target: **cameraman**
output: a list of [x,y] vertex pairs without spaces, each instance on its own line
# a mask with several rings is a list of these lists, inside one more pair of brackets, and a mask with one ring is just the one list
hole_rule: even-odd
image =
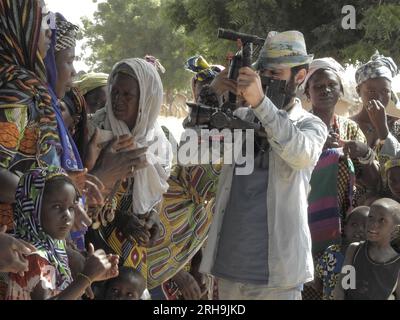
[[[236,82],[226,78],[227,72],[222,72],[211,85],[218,96],[230,90],[243,99],[252,107],[246,109],[248,113],[252,113],[261,123],[267,134],[268,144],[264,144],[265,148],[260,147],[255,137],[255,164],[260,163],[250,175],[234,175],[236,165],[224,165],[219,182],[214,217],[200,269],[201,272],[211,274],[218,278],[219,299],[253,299],[268,300],[283,299],[287,300],[300,299],[303,284],[313,279],[313,263],[311,253],[311,241],[307,218],[307,196],[309,192],[309,183],[314,166],[318,160],[327,136],[327,128],[322,121],[304,110],[299,99],[295,98],[296,89],[304,80],[313,55],[307,55],[305,42],[302,34],[296,30],[279,33],[270,33],[254,66],[257,72],[247,67],[241,68]],[[260,75],[287,81],[285,103],[279,110],[264,93],[261,82]]]

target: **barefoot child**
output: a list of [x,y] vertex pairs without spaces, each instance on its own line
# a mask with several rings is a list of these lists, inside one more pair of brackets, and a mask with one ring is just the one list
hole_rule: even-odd
[[27,256],[30,271],[20,274],[11,274],[8,288],[7,299],[12,300],[31,300],[58,299],[73,300],[81,297],[92,282],[115,277],[118,273],[118,256],[106,255],[101,249],[95,252],[92,245],[89,249],[89,255],[82,272],[77,275],[76,279],[72,279],[65,247],[65,240],[68,236],[74,221],[74,206],[78,198],[78,193],[73,183],[61,168],[40,168],[29,171],[20,179],[16,194],[16,205],[14,210],[15,228],[16,237],[35,245],[37,251]]
[[400,287],[399,283],[400,261],[400,255],[391,247],[391,240],[398,224],[400,224],[400,203],[385,197],[374,202],[371,206],[367,221],[367,241],[358,243],[354,243],[349,246],[345,257],[344,266],[349,265],[354,267],[355,272],[354,277],[355,288],[344,289],[342,283],[343,274],[339,277],[334,294],[335,299],[358,300],[381,300],[400,299]]

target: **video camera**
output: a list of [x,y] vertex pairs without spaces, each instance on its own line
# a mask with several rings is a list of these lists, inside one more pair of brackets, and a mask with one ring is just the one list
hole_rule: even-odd
[[[213,92],[207,93],[202,95],[202,103],[187,103],[190,109],[189,117],[184,127],[205,127],[209,129],[215,128],[219,130],[226,128],[231,129],[253,129],[263,135],[264,131],[260,124],[246,121],[234,116],[233,112],[238,108],[237,97],[234,93],[229,93],[228,100],[220,105],[218,100]],[[242,46],[232,59],[230,63],[228,74],[229,79],[237,80],[239,73],[239,69],[243,67],[251,67],[254,53],[257,57],[264,43],[265,39],[252,35],[219,28],[217,38],[235,41],[240,40]],[[285,91],[286,87],[286,81],[273,79],[262,75],[261,79],[263,88],[266,94],[278,108],[282,108],[285,101],[286,95]]]

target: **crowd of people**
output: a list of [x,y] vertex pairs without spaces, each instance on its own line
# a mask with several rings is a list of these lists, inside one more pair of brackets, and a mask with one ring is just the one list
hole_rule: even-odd
[[[116,62],[110,73],[89,73],[78,76],[73,65],[78,28],[61,14],[49,11],[43,0],[0,0],[0,300],[83,299],[132,300],[177,300],[258,299],[262,300],[339,299],[400,299],[400,253],[391,241],[400,235],[400,120],[388,112],[389,108],[400,109],[400,102],[391,85],[398,71],[393,59],[376,53],[357,69],[356,76],[357,90],[363,106],[359,113],[349,118],[335,114],[335,108],[344,92],[342,65],[330,57],[316,58],[307,52],[304,36],[298,31],[270,32],[254,64],[240,69],[236,80],[228,78],[229,68],[210,64],[199,54],[188,59],[184,68],[194,73],[192,84],[194,102],[199,106],[212,102],[221,105],[236,94],[237,98],[233,116],[259,126],[262,130],[252,132],[251,141],[244,141],[241,152],[250,152],[254,169],[249,175],[237,174],[243,162],[224,163],[226,149],[220,150],[219,162],[182,163],[172,145],[176,143],[168,128],[157,123],[163,101],[163,87],[160,74],[167,71],[155,57],[129,58]],[[263,79],[285,80],[284,98],[280,106],[267,96]],[[217,132],[214,137],[199,137],[193,147],[200,153],[209,153],[209,139],[229,144]],[[178,144],[183,148],[194,117],[194,110],[182,124],[187,128]],[[307,112],[298,97],[302,92],[313,107]],[[350,278],[350,286],[343,285]]]

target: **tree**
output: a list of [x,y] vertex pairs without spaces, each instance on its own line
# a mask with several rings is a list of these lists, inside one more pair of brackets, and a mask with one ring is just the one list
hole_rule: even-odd
[[171,25],[162,14],[161,1],[149,0],[109,0],[98,5],[98,10],[94,15],[94,21],[83,19],[84,28],[83,33],[88,39],[87,45],[91,47],[93,54],[85,60],[96,70],[109,73],[116,62],[122,59],[132,57],[143,57],[147,54],[153,55],[159,59],[166,69],[166,73],[161,75],[165,89],[169,90],[188,87],[190,74],[184,70],[185,54],[185,36],[179,28],[173,29]]
[[114,63],[126,57],[142,57],[146,54],[151,54],[159,58],[168,71],[161,77],[167,90],[187,88],[191,74],[184,70],[184,63],[189,56],[200,53],[211,63],[224,64],[227,51],[236,51],[236,44],[231,41],[217,39],[217,27],[227,28],[264,37],[271,31],[298,30],[304,34],[308,51],[317,57],[330,56],[343,63],[367,60],[376,50],[393,57],[395,61],[400,62],[400,0],[352,0],[356,15],[356,29],[342,29],[342,21],[345,16],[342,12],[342,7],[348,4],[348,0],[321,0],[317,1],[303,0],[119,0],[109,0],[105,3],[99,4],[94,21],[84,20],[84,35],[89,39],[88,44],[94,52],[87,60],[92,66],[97,66],[97,70],[109,72]]
[[354,44],[347,47],[342,50],[344,56],[348,57],[353,60],[357,59],[366,60],[375,50],[379,50],[383,54],[391,56],[398,62],[400,62],[400,4],[386,4],[368,8],[365,12],[364,16],[359,25],[360,29],[364,30],[363,38]]
[[357,27],[355,30],[343,30],[342,25],[342,7],[348,4],[348,0],[339,0],[335,1],[327,0],[311,1],[305,0],[181,0],[167,0],[166,11],[175,28],[184,28],[187,36],[195,36],[209,44],[207,48],[210,55],[215,58],[222,60],[227,49],[232,48],[232,44],[228,44],[222,40],[216,41],[215,36],[218,27],[228,28],[265,37],[270,30],[282,31],[287,30],[299,30],[305,35],[308,51],[314,53],[316,57],[331,56],[342,62],[355,62],[355,60],[366,60],[377,50],[384,54],[391,55],[395,60],[400,61],[400,5],[398,0],[353,0],[351,4],[355,7]]

